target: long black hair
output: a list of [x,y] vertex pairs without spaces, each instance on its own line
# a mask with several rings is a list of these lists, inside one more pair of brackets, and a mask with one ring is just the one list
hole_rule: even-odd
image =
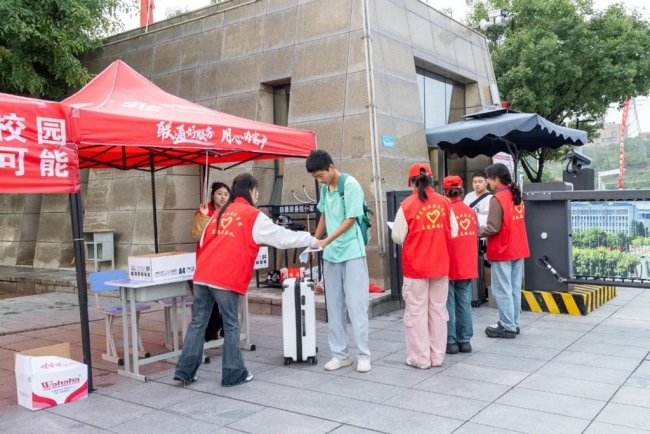
[[426,173],[424,169],[420,169],[420,175],[416,177],[413,177],[409,179],[411,185],[414,185],[418,190],[418,197],[421,202],[425,202],[428,198],[428,195],[426,191],[427,188],[431,188],[432,184],[432,178],[428,175]]
[[234,200],[238,198],[243,198],[252,206],[254,206],[254,202],[251,195],[251,191],[256,188],[258,188],[258,181],[250,173],[243,173],[236,176],[233,181],[233,184],[230,190],[230,195],[227,201],[221,209],[217,217],[216,224],[218,225],[225,211]]
[[512,176],[508,167],[501,163],[497,163],[490,166],[486,169],[487,175],[489,179],[499,179],[502,184],[509,187],[513,195],[513,200],[515,205],[520,205],[522,201],[522,193],[520,187],[512,180]]
[[444,195],[449,198],[453,199],[458,197],[458,198],[462,197],[464,193],[464,189],[461,187],[462,188],[458,188],[448,189],[444,190]]
[[214,211],[216,209],[216,205],[214,201],[214,195],[216,191],[222,188],[225,188],[228,192],[230,195],[230,187],[224,183],[222,182],[215,182],[211,185],[210,202]]

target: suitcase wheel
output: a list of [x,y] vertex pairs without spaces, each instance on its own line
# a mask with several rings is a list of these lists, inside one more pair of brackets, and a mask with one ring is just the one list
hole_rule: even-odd
[[256,345],[254,344],[253,343],[250,347],[250,351],[256,351]]
[[314,356],[310,357],[309,356],[307,360],[313,365],[316,365],[318,362],[317,358]]
[[210,357],[205,357],[204,362],[204,364],[210,364],[211,362],[211,361]]
[[291,364],[292,360],[291,358],[285,357],[284,361],[284,365],[287,366]]
[[317,346],[316,348],[316,352],[317,354],[319,350]]

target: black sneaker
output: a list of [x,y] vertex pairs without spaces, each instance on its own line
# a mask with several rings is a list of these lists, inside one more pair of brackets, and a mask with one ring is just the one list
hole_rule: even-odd
[[183,383],[183,386],[185,386],[193,383],[197,381],[197,376],[195,376],[190,380],[185,380],[175,375],[173,379],[174,381],[178,381]]
[[516,336],[516,332],[508,331],[499,323],[488,326],[485,330],[486,335],[491,338],[495,338],[514,339]]
[[448,343],[446,347],[446,354],[457,354],[459,351],[459,347],[457,344],[453,343]]
[[[519,335],[520,333],[520,327],[516,327],[516,335]],[[501,325],[500,321],[499,320],[498,324]]]
[[459,351],[462,353],[470,353],[472,352],[472,348],[470,343],[468,342],[462,342],[458,344]]

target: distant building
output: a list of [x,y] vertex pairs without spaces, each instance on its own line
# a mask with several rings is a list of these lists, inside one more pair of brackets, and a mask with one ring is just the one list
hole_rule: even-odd
[[[571,202],[571,220],[573,232],[582,231],[586,231],[592,228],[597,228],[607,232],[615,234],[622,232],[629,236],[634,235],[633,228],[636,223],[639,219],[639,211],[636,204],[623,202],[605,203]],[[646,211],[650,212],[650,208]]]
[[599,137],[593,140],[593,145],[606,145],[611,144],[620,143],[621,135],[621,131],[622,125],[617,123],[610,123],[605,125],[603,129],[598,130]]

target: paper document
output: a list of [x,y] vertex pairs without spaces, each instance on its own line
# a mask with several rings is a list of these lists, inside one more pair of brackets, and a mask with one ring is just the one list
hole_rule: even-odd
[[394,224],[394,222],[390,222],[388,220],[387,224],[388,226],[392,231]]
[[488,216],[486,215],[480,214],[479,213],[478,218],[479,227],[482,227],[487,225],[487,220]]
[[302,263],[307,263],[309,260],[309,254],[312,253],[318,252],[323,250],[323,249],[319,247],[315,248],[310,247],[306,249],[299,255],[299,261]]

